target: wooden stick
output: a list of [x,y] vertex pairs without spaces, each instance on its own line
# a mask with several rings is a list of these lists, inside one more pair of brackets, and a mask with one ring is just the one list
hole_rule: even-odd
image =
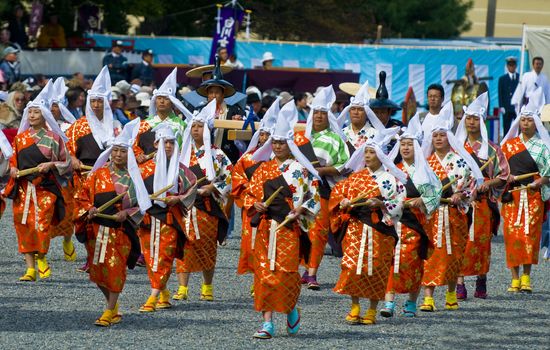
[[289,222],[290,222],[291,218],[287,216],[283,222],[277,226],[276,230],[274,231],[277,231],[283,227]]
[[81,171],[83,168],[83,170],[90,171],[92,170],[93,166],[89,166],[82,164],[80,167]]
[[90,173],[92,172],[90,171],[84,171],[86,172],[81,172],[81,175],[86,176]]
[[539,172],[531,172],[533,173],[529,173],[516,176],[514,178],[515,181],[520,181],[528,178],[539,174]]
[[267,207],[269,207],[276,197],[283,189],[285,187],[281,186],[264,202],[264,205]]
[[523,190],[535,190],[532,188],[528,186],[530,185],[525,185],[527,186],[522,186],[511,190],[507,192],[509,192],[510,193]]
[[117,217],[114,215],[110,215],[101,213],[97,213],[95,216],[99,218],[109,219],[111,220],[115,220],[116,222]]
[[201,178],[196,181],[195,185],[197,185],[207,179],[207,177],[205,176]]
[[321,163],[318,161],[320,160],[315,160],[317,161],[312,161],[311,164],[314,165]]
[[157,199],[155,198],[167,191],[173,187],[173,184],[170,184],[156,192],[155,192],[148,197],[151,199]]
[[482,171],[494,160],[495,156],[491,156],[480,168],[481,172]]
[[121,199],[126,195],[127,191],[125,191],[102,205],[98,208],[98,213],[100,213],[104,211],[112,205],[114,204]]
[[39,168],[37,167],[32,167],[34,168],[30,168],[18,171],[17,176],[18,178],[24,176],[30,175],[35,173],[39,171]]
[[[358,196],[350,200],[351,207],[354,207],[354,205],[352,205],[360,200],[364,199],[374,192],[378,189],[378,187],[374,187],[366,192],[361,194]],[[342,206],[340,206],[340,209],[342,209]]]
[[445,204],[450,204],[451,202],[452,201],[448,198],[441,198],[440,201],[440,203]]
[[459,177],[455,177],[454,179],[442,187],[442,192],[443,192],[450,187],[457,181],[458,181]]
[[147,155],[146,156],[146,160],[149,160],[156,156],[156,153],[158,152],[155,151]]

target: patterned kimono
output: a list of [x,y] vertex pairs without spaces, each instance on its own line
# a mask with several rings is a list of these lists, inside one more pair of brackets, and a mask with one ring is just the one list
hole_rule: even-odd
[[[227,233],[228,225],[228,220],[223,208],[227,201],[227,197],[231,190],[231,175],[232,165],[225,153],[215,146],[212,146],[212,155],[216,177],[212,182],[219,194],[213,194],[205,197],[197,195],[194,205],[185,221],[185,232],[187,232],[187,241],[185,242],[183,259],[176,259],[177,273],[186,273],[210,270],[215,268],[217,253],[217,242],[223,242]],[[206,162],[204,146],[198,149],[193,146],[190,162],[190,169],[195,175],[199,182],[206,174]],[[209,184],[209,180],[203,180],[198,184],[198,188]]]
[[[330,226],[330,221],[328,205],[331,189],[334,184],[336,179],[328,178],[324,178],[320,185],[319,191],[321,198],[321,210],[315,219],[315,223],[309,232],[309,236],[312,243],[312,248],[310,257],[307,266],[313,268],[318,268],[324,255],[325,247],[328,241],[328,237]],[[341,170],[346,162],[350,157],[348,147],[338,134],[328,128],[320,132],[312,132],[311,139],[311,145],[320,167],[332,166],[339,170]]]
[[177,138],[179,146],[181,146],[183,134],[187,124],[181,117],[172,112],[162,121],[158,115],[151,117],[141,121],[138,136],[133,148],[135,155],[143,154],[147,155],[157,151],[154,146],[155,134],[152,129],[161,123],[167,123],[172,129]]
[[232,187],[231,194],[234,199],[237,206],[242,209],[242,228],[240,252],[239,261],[237,271],[238,274],[244,274],[248,272],[253,272],[253,249],[257,228],[252,228],[250,224],[251,218],[248,214],[248,212],[244,206],[244,197],[250,181],[254,172],[262,164],[252,160],[253,151],[243,155],[237,162],[233,168],[232,177]]
[[[141,245],[141,250],[144,256],[151,287],[155,289],[164,290],[172,270],[173,262],[176,258],[182,259],[184,244],[186,239],[184,230],[185,226],[184,217],[192,205],[196,194],[196,177],[188,168],[180,164],[178,186],[178,194],[167,192],[165,196],[180,196],[181,203],[171,207],[163,207],[154,203],[145,215],[138,231]],[[140,166],[145,185],[149,194],[154,194],[155,159],[151,159]]]
[[[262,163],[254,173],[244,197],[244,207],[251,211],[255,202],[263,202],[281,186],[283,188],[265,213],[256,215],[251,224],[257,228],[254,250],[254,306],[257,311],[273,311],[287,314],[294,309],[300,293],[301,285],[298,270],[301,250],[305,256],[309,243],[306,235],[302,234],[302,230],[306,232],[311,226],[313,219],[320,209],[318,189],[318,183],[304,167],[291,157],[279,166],[275,159]],[[300,207],[304,208],[305,212],[297,221],[291,222],[277,230],[277,226],[282,222],[291,210]]]
[[[93,166],[98,157],[102,153],[102,149],[98,145],[94,138],[86,117],[79,118],[70,126],[66,132],[68,138],[67,147],[70,156],[78,159],[86,166]],[[63,193],[68,210],[71,214],[70,220],[64,220],[55,230],[54,235],[58,236],[62,235],[66,236],[72,234],[74,230],[74,220],[73,215],[78,209],[74,207],[76,195],[80,190],[85,180],[85,176],[81,174],[87,170],[74,170],[73,177],[69,185]],[[120,128],[114,128],[115,136],[120,132]]]
[[124,222],[120,223],[110,219],[94,217],[89,225],[78,225],[84,228],[76,233],[78,239],[86,245],[90,267],[90,280],[99,286],[105,288],[111,292],[120,293],[124,286],[127,273],[126,267],[133,269],[140,254],[139,240],[136,233],[138,225],[142,218],[137,202],[134,185],[127,170],[115,170],[107,165],[90,174],[77,196],[77,208],[75,212],[75,222],[80,223],[87,221],[88,210],[93,207],[99,207],[123,192],[127,192],[121,200],[108,208],[102,213],[112,215],[123,210],[127,212],[128,216]]
[[356,133],[353,129],[351,124],[343,129],[343,133],[347,138],[349,143],[357,150],[366,141],[371,138],[376,134],[376,129],[372,127],[369,121],[367,120],[364,126]]
[[45,129],[35,130],[30,128],[15,137],[14,144],[14,153],[10,160],[10,166],[22,170],[35,167],[42,163],[54,161],[55,169],[45,174],[35,173],[16,179],[10,178],[4,193],[13,200],[13,211],[14,225],[18,239],[19,253],[30,253],[34,252],[46,254],[49,248],[51,233],[56,224],[62,221],[67,213],[62,192],[62,187],[67,185],[71,172],[71,165],[64,142],[59,135]]
[[407,195],[405,196],[407,200],[420,197],[426,208],[426,213],[418,208],[404,208],[400,221],[396,224],[396,229],[399,240],[395,248],[394,258],[388,284],[387,291],[397,293],[412,293],[416,292],[420,289],[424,268],[424,262],[430,254],[433,248],[429,240],[428,234],[429,230],[427,216],[431,215],[438,207],[441,196],[441,190],[437,188],[432,184],[423,184],[415,185],[412,180],[415,170],[414,164],[408,165],[402,162],[397,165],[408,175],[408,180],[405,186]]
[[[339,279],[334,289],[336,293],[377,300],[383,299],[386,291],[394,249],[397,239],[397,235],[394,227],[402,213],[403,203],[406,197],[405,187],[393,176],[381,167],[373,173],[368,169],[352,174],[349,178],[338,183],[333,189],[329,203],[331,228],[337,235],[336,240],[341,241],[344,255],[341,261],[341,271]],[[372,210],[366,206],[356,207],[349,210],[340,210],[340,204],[343,199],[351,200],[363,194],[367,194],[366,199],[375,197],[381,199],[384,203],[384,210]],[[365,201],[361,199],[358,203]]]
[[[466,213],[469,204],[462,202],[458,208],[447,203],[442,202],[437,211],[433,214],[428,223],[428,235],[434,247],[434,252],[424,263],[424,274],[422,280],[422,286],[443,286],[456,281],[462,265],[462,260],[468,234],[468,219]],[[470,169],[464,159],[451,150],[442,160],[434,153],[428,158],[428,163],[440,180],[443,186],[457,178],[459,179],[442,193],[442,198],[447,199],[457,192],[464,192],[469,198],[475,184],[470,175]]]
[[[497,202],[504,189],[509,173],[509,168],[508,163],[500,147],[489,140],[489,150],[488,154],[489,158],[495,157],[490,165],[483,170],[485,180],[498,178],[504,181],[504,185],[498,187],[494,187],[489,191],[485,193],[477,193],[476,199],[472,202],[470,211],[472,216],[472,223],[470,227],[462,264],[460,275],[465,276],[474,276],[487,274],[490,268],[491,242],[492,236],[497,234],[500,223],[500,213]],[[481,147],[481,142],[477,141],[472,146],[466,139],[465,148],[472,156],[476,161],[480,167],[488,160],[479,160],[477,155]]]
[[[550,198],[550,186],[546,185],[537,191],[523,190],[512,192],[505,192],[502,196],[502,215],[504,219],[504,236],[507,264],[509,268],[527,264],[537,264],[538,260],[544,211],[544,202]],[[535,172],[540,174],[511,184],[507,190],[527,185],[540,176],[550,177],[550,151],[537,135],[526,141],[520,136],[510,140],[503,145],[502,150],[509,163],[511,174],[515,176]]]

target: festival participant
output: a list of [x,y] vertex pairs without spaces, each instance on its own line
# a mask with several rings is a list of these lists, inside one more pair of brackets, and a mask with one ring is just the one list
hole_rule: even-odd
[[428,111],[420,113],[420,120],[422,125],[422,129],[425,134],[430,133],[432,129],[433,125],[437,123],[439,114],[442,108],[444,100],[445,92],[443,86],[439,84],[431,84],[427,89],[427,97]]
[[[502,141],[502,150],[510,166],[510,174],[507,190],[502,197],[502,214],[504,221],[504,237],[507,265],[511,269],[512,279],[508,292],[514,293],[518,291],[532,293],[532,288],[530,278],[532,265],[538,263],[542,227],[544,211],[544,201],[550,200],[550,136],[542,124],[540,117],[540,110],[544,104],[543,90],[538,88],[529,96],[529,103],[521,109],[518,117],[514,121],[508,133]],[[520,266],[523,266],[523,274],[519,275]]]
[[[49,248],[52,228],[63,219],[65,214],[65,205],[60,188],[66,186],[71,173],[71,164],[65,145],[66,137],[57,124],[48,107],[48,95],[52,84],[49,80],[47,85],[39,95],[25,107],[22,121],[13,145],[14,152],[10,160],[10,180],[4,191],[7,197],[13,199],[13,216],[15,229],[18,240],[19,252],[24,255],[27,268],[26,272],[19,281],[36,281],[36,262],[38,266],[38,273],[40,278],[48,278],[52,274],[46,258]],[[32,168],[25,174],[19,172]]]
[[[115,137],[121,131],[121,126],[119,122],[113,120],[113,114],[110,106],[111,90],[111,82],[107,66],[103,68],[95,79],[91,88],[88,92],[86,103],[86,115],[80,118],[73,123],[66,132],[68,139],[67,147],[71,157],[73,171],[74,192],[79,192],[85,179],[85,174],[94,164],[101,154],[113,141]],[[90,257],[88,256],[87,262],[78,270],[86,272],[88,271]]]
[[459,142],[451,131],[454,121],[452,102],[448,102],[441,110],[438,118],[439,122],[432,127],[432,132],[424,136],[422,148],[429,164],[442,183],[442,200],[437,212],[433,214],[428,223],[428,234],[434,247],[434,253],[424,262],[424,273],[422,280],[425,295],[423,304],[419,307],[421,311],[432,312],[436,310],[433,295],[436,286],[448,285],[445,308],[451,310],[458,309],[456,290],[457,277],[460,271],[468,232],[468,221],[466,213],[476,184],[475,180],[479,182],[483,181],[483,176],[474,160],[464,148],[463,143]]
[[479,166],[483,167],[484,183],[478,188],[470,209],[472,218],[462,264],[457,283],[457,300],[463,300],[467,299],[467,291],[464,281],[464,276],[477,276],[474,297],[485,299],[487,295],[487,274],[490,268],[491,244],[491,237],[497,234],[500,224],[500,214],[497,201],[504,189],[510,173],[508,163],[500,147],[488,139],[488,135],[485,123],[485,119],[487,115],[488,99],[488,93],[486,92],[476,98],[468,107],[464,106],[464,116],[459,123],[456,133],[457,140],[464,145],[465,150],[469,152]]
[[[253,273],[253,253],[254,245],[257,229],[250,226],[251,216],[244,206],[244,198],[252,176],[261,163],[252,160],[253,153],[263,146],[273,132],[274,127],[280,110],[279,106],[280,98],[277,98],[266,112],[261,122],[258,130],[254,133],[246,152],[237,162],[233,168],[232,177],[232,185],[231,194],[235,200],[235,204],[242,209],[242,227],[240,253],[237,274]],[[250,290],[252,296],[254,292],[254,284],[252,284]]]
[[[379,74],[379,79],[380,83],[378,89],[377,89],[375,98],[370,100],[369,105],[385,128],[389,128],[397,126],[402,128],[403,123],[391,117],[395,112],[402,109],[396,103],[389,99],[389,93],[386,86],[386,72],[382,70]],[[393,149],[394,140],[390,144]]]
[[[152,158],[152,154],[156,149],[154,145],[155,139],[155,133],[151,130],[161,123],[167,123],[172,129],[177,139],[179,145],[181,146],[182,138],[189,119],[193,116],[176,97],[177,83],[177,68],[174,68],[159,88],[154,90],[151,98],[149,110],[149,117],[141,122],[139,133],[134,150],[138,163],[142,163]],[[184,119],[174,113],[174,108],[183,113]]]
[[159,194],[144,218],[138,232],[152,290],[151,294],[144,305],[140,308],[139,312],[152,312],[158,309],[166,309],[171,307],[170,294],[166,286],[171,273],[174,259],[183,257],[183,248],[185,241],[185,226],[184,219],[193,204],[196,193],[196,177],[189,169],[179,162],[179,147],[174,133],[170,125],[162,123],[154,128],[156,154],[155,158],[145,162],[141,166],[141,171],[147,191],[151,195],[172,185],[167,191]]
[[[118,298],[124,287],[127,272],[126,268],[134,269],[140,250],[136,230],[146,210],[152,206],[132,150],[132,146],[139,129],[139,120],[137,119],[128,123],[110,146],[102,152],[77,196],[77,204],[75,214],[75,221],[90,221],[89,225],[79,225],[86,228],[76,234],[84,242],[90,258],[90,280],[95,283],[105,296],[107,308],[94,324],[101,327],[108,327],[121,321],[122,317],[119,311]],[[118,196],[122,196],[114,203],[107,205]],[[108,205],[101,213],[100,207]]]
[[343,134],[347,137],[347,141],[352,145],[354,149],[358,148],[368,139],[373,137],[377,130],[381,130],[385,127],[370,108],[367,108],[370,100],[368,80],[361,87],[355,96],[350,99],[350,104],[344,108],[338,119],[339,125],[343,125],[345,120],[349,114],[350,124],[343,129]]
[[[76,251],[72,240],[72,236],[74,232],[74,222],[73,218],[74,212],[74,200],[75,194],[73,181],[69,181],[66,187],[62,187],[61,190],[65,204],[65,216],[63,220],[53,228],[51,237],[63,236],[63,245],[64,259],[67,261],[75,261],[77,257]],[[48,96],[51,113],[62,131],[66,133],[68,129],[76,120],[72,114],[64,104],[65,100],[65,94],[68,89],[65,84],[64,77],[60,77],[55,80]]]
[[6,204],[4,196],[6,195],[3,191],[6,185],[7,178],[9,178],[10,170],[10,160],[13,154],[13,148],[9,141],[4,133],[0,131],[0,187],[1,191],[0,200],[0,219],[3,214],[6,207]]
[[320,288],[316,275],[323,257],[328,238],[330,223],[328,204],[331,189],[341,176],[340,170],[349,158],[349,151],[345,141],[345,137],[330,109],[336,97],[332,86],[321,88],[311,103],[311,110],[306,125],[305,136],[310,142],[319,164],[315,168],[323,180],[320,184],[319,192],[321,197],[321,209],[315,220],[314,224],[309,231],[309,236],[312,243],[311,253],[306,265],[307,269],[302,277],[302,283],[307,285],[308,289],[319,290]]
[[[398,238],[394,226],[401,216],[406,193],[404,184],[407,178],[381,150],[396,135],[397,128],[380,130],[374,137],[368,140],[357,150],[344,167],[354,172],[350,177],[336,184],[330,196],[329,211],[332,232],[337,233],[336,240],[341,242],[344,253],[342,260],[340,277],[334,289],[335,293],[350,295],[352,303],[351,309],[345,319],[348,324],[376,324],[376,310],[378,302],[384,298],[392,261],[393,251]],[[360,298],[368,298],[370,303],[364,317],[360,316]]]
[[210,301],[214,300],[213,289],[213,282],[217,253],[217,243],[224,243],[227,232],[228,220],[223,209],[227,201],[227,197],[231,190],[231,174],[232,166],[225,153],[211,143],[211,134],[216,111],[216,102],[212,101],[191,119],[190,126],[186,129],[183,139],[180,161],[186,166],[190,168],[197,177],[198,195],[188,217],[186,219],[186,229],[188,239],[185,243],[183,259],[176,259],[176,271],[178,275],[179,287],[177,292],[172,298],[176,300],[186,300],[188,296],[188,285],[191,272],[202,272],[203,280],[200,299]]
[[[318,189],[318,181],[313,178],[319,175],[307,158],[302,154],[295,143],[292,127],[288,123],[288,119],[298,118],[294,101],[290,101],[279,112],[293,114],[290,118],[280,115],[269,139],[252,155],[252,160],[262,162],[252,177],[244,198],[244,209],[256,212],[253,225],[257,228],[254,250],[254,309],[262,313],[264,321],[261,328],[252,337],[263,339],[272,338],[275,334],[275,326],[273,320],[273,312],[287,314],[287,332],[291,335],[296,334],[300,327],[300,311],[296,306],[300,293],[300,276],[298,271],[300,260],[300,250],[307,250],[308,244],[306,234],[320,208]],[[266,206],[266,202],[272,195],[276,196],[270,204]],[[270,159],[272,152],[275,156]]]
[[395,294],[408,293],[408,299],[403,306],[403,314],[407,317],[415,317],[417,313],[417,299],[419,294],[424,267],[424,263],[432,249],[428,234],[427,218],[438,208],[441,196],[441,184],[438,178],[429,166],[425,158],[420,145],[423,133],[418,114],[409,121],[406,131],[399,137],[398,141],[389,155],[389,159],[394,159],[400,154],[402,161],[396,166],[408,175],[405,185],[407,199],[404,204],[403,214],[400,220],[396,225],[397,234],[399,238],[395,250],[393,263],[388,283],[384,307],[380,312],[383,317],[393,317],[395,306]]

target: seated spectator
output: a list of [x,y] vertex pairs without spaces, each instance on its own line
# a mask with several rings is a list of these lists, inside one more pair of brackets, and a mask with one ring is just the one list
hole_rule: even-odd
[[154,77],[154,73],[152,65],[154,56],[153,50],[149,49],[142,52],[142,62],[134,66],[132,71],[131,80],[139,79],[142,85],[150,86],[153,82]]
[[273,66],[273,62],[275,59],[275,58],[271,52],[266,52],[263,54],[262,63],[263,69],[266,70],[271,69]]
[[8,85],[9,87],[16,82],[20,81],[21,77],[20,67],[20,63],[18,60],[18,56],[19,50],[13,47],[9,46],[3,50],[2,55],[2,60],[0,63],[0,68],[3,72]]
[[252,106],[253,110],[256,115],[259,115],[262,106],[261,101],[261,94],[260,90],[256,87],[255,86],[251,86],[246,89],[247,101],[247,105]]
[[235,69],[244,69],[244,66],[241,61],[238,60],[236,54],[231,54],[229,57],[227,63],[226,61],[226,65],[234,68]]
[[113,115],[113,120],[118,120],[121,124],[123,127],[127,122],[128,124],[129,120],[125,114],[123,109],[125,104],[124,95],[119,93],[113,90],[112,94],[111,107]]
[[51,14],[48,19],[48,23],[45,24],[41,27],[39,36],[38,37],[37,48],[64,48],[67,46],[64,29],[58,22],[58,14]]
[[85,90],[81,87],[75,86],[77,87],[73,86],[69,88],[66,94],[67,101],[68,105],[67,107],[76,119],[78,119],[84,115],[84,106],[86,99],[86,95]]
[[0,129],[16,129],[19,127],[24,109],[26,104],[24,94],[20,91],[13,91],[8,94],[8,97],[5,103],[0,103]]
[[307,103],[307,95],[304,93],[296,93],[294,97],[295,102],[298,112],[299,116],[298,118],[298,122],[303,123],[307,121],[309,110]]

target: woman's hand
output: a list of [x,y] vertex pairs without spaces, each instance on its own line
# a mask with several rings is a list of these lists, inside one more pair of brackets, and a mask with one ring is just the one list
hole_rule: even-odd
[[378,208],[383,208],[384,206],[384,202],[377,198],[371,198],[366,201],[368,207],[373,209]]
[[116,214],[115,215],[115,221],[118,222],[124,222],[127,218],[128,215],[126,211],[121,211]]
[[267,211],[267,206],[262,202],[257,202],[253,204],[255,210],[259,213],[263,213]]
[[136,159],[137,163],[141,164],[142,163],[146,161],[147,160],[147,156],[143,153],[142,153],[138,155],[137,154]]
[[180,202],[180,200],[178,196],[167,196],[165,200],[165,203],[169,206],[173,206]]
[[42,163],[37,166],[39,172],[42,173],[48,173],[54,166],[55,165],[51,162],[45,162],[47,163]]
[[81,170],[82,162],[75,157],[71,157],[71,163],[73,170]]
[[93,207],[88,210],[88,219],[91,219],[95,217],[98,212],[98,209],[95,207]]
[[214,185],[212,184],[207,185],[203,186],[197,190],[197,193],[202,196],[208,196],[212,194],[215,189]]
[[17,175],[19,170],[15,167],[11,167],[10,170],[10,177],[15,179],[16,177],[17,179]]
[[340,208],[342,209],[346,209],[350,207],[351,205],[351,201],[349,199],[345,198],[340,202]]
[[421,209],[424,205],[424,203],[420,197],[416,197],[418,198],[409,199],[411,200],[406,201],[404,206],[408,208],[416,208]]
[[300,208],[292,209],[287,216],[287,218],[290,220],[288,221],[293,221],[297,219],[304,211],[304,210],[301,206]]
[[462,200],[462,193],[458,192],[452,195],[450,199],[451,204],[455,205],[453,206],[458,206],[459,204]]

